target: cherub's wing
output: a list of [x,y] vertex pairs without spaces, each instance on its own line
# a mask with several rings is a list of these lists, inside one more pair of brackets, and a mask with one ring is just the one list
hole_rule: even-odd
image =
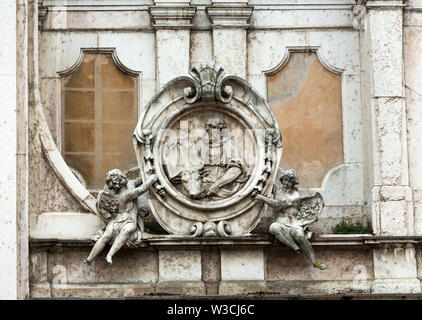
[[316,192],[317,193],[312,192],[312,193],[300,193],[299,211],[298,220],[300,220],[303,226],[307,226],[314,222],[318,220],[318,218],[322,211],[324,206],[324,202],[322,197],[320,193]]
[[113,195],[106,191],[105,190],[101,190],[98,195],[96,204],[97,210],[98,213],[105,224],[108,224],[113,214],[116,210],[116,200],[113,196]]

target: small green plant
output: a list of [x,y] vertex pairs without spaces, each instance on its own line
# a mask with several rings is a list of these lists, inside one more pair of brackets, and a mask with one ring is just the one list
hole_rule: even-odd
[[332,228],[332,233],[335,234],[365,234],[369,233],[369,229],[361,224],[362,223],[356,222],[357,223],[347,222],[343,220],[340,222]]

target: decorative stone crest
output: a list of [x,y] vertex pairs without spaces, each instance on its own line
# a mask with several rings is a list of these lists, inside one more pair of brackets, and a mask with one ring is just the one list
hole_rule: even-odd
[[208,101],[218,100],[224,103],[228,103],[232,97],[233,91],[231,86],[225,85],[223,88],[222,83],[225,74],[223,68],[214,62],[209,63],[202,63],[192,68],[191,72],[191,76],[195,79],[194,86],[185,88],[184,93],[186,102],[191,104],[199,100]]
[[236,76],[225,76],[224,70],[214,61],[193,66],[189,76],[177,77],[165,85],[152,99],[142,113],[134,134],[134,143],[142,178],[145,182],[150,176],[156,174],[158,178],[149,192],[149,202],[153,214],[162,227],[171,234],[201,236],[238,236],[247,234],[254,228],[261,218],[265,209],[264,204],[255,201],[254,196],[258,194],[270,195],[274,181],[282,151],[280,134],[277,122],[270,108],[266,103],[246,81]]

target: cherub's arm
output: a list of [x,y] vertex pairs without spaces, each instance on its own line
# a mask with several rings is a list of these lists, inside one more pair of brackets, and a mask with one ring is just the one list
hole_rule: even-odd
[[136,188],[128,193],[126,197],[126,201],[129,201],[134,200],[137,198],[149,189],[153,183],[157,180],[157,177],[154,173],[154,175],[150,176],[141,186]]
[[256,198],[258,201],[262,201],[274,208],[284,208],[290,206],[291,206],[291,202],[286,200],[278,199],[278,200],[267,197],[261,195],[257,195]]
[[143,181],[141,177],[137,177],[139,178],[136,178],[134,183],[135,185],[135,187],[140,187],[138,186],[142,185]]

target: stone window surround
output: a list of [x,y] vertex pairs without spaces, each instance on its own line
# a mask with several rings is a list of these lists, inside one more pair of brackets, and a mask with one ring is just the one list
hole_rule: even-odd
[[[52,137],[47,123],[45,117],[43,109],[41,105],[37,106],[38,116],[40,120],[40,138],[44,153],[49,164],[59,179],[75,198],[79,201],[82,206],[90,212],[96,214],[95,199],[85,187],[82,182],[78,179],[67,165],[60,151],[61,148],[57,147]],[[133,70],[125,66],[120,60],[117,55],[116,48],[81,48],[78,60],[70,67],[57,73],[61,76],[65,76],[74,72],[82,64],[85,53],[94,53],[111,54],[112,57],[115,64],[122,72],[138,78],[138,114],[140,114],[140,102],[141,92],[139,83],[140,83],[141,72]],[[62,107],[58,108],[59,112],[62,110]]]
[[[267,98],[267,77],[275,74],[282,70],[287,64],[289,62],[291,53],[304,53],[308,52],[316,54],[317,58],[324,68],[333,73],[341,76],[341,87],[342,91],[347,90],[346,84],[344,80],[344,75],[345,69],[338,68],[327,62],[323,55],[319,46],[286,46],[285,54],[281,61],[277,65],[272,68],[262,71],[265,76],[263,79],[264,83],[263,83],[265,98]],[[332,168],[326,172],[320,187],[306,188],[308,190],[314,190],[318,191],[330,189],[327,184],[330,177],[335,171],[340,170],[348,163],[346,159],[346,153],[352,152],[352,150],[347,150],[345,145],[350,134],[349,127],[343,125],[343,154],[344,162],[341,164]],[[352,115],[348,114],[348,110],[344,107],[347,103],[346,99],[342,94],[342,111],[343,123]]]
[[[363,205],[363,190],[356,190],[356,192],[351,198],[340,201],[341,197],[334,192],[339,189],[333,185],[341,185],[342,181],[335,181],[337,176],[341,175],[341,171],[352,179],[346,183],[359,185],[363,186],[363,159],[362,128],[361,121],[362,121],[360,96],[360,80],[359,76],[354,69],[355,65],[347,64],[339,66],[338,62],[341,58],[332,53],[327,55],[328,48],[322,44],[320,45],[287,45],[280,62],[273,67],[261,71],[261,72],[251,84],[257,87],[262,95],[267,99],[266,76],[274,74],[281,70],[288,62],[291,52],[314,52],[323,66],[331,72],[341,75],[342,99],[343,131],[343,151],[344,163],[331,169],[326,173],[320,188],[307,188],[307,190],[313,190],[321,192],[327,205]],[[354,108],[350,98],[357,86],[359,94],[356,98],[359,103]],[[354,134],[357,136],[356,141],[352,143],[351,138]]]
[[[115,48],[80,48],[80,54],[76,62],[70,67],[62,71],[57,72],[61,79],[72,74],[81,67],[85,57],[85,54],[98,54],[111,55],[114,64],[122,73],[136,78],[136,96],[135,103],[137,106],[137,115],[139,116],[141,112],[141,84],[140,84],[142,72],[130,69],[121,62],[118,56]],[[60,136],[58,138],[58,142],[60,140],[59,149],[62,154],[64,151],[64,115],[64,90],[65,89],[61,88],[61,93],[60,106],[57,107],[58,117],[62,121],[58,121],[58,132]],[[75,168],[70,168],[75,171],[75,173],[85,187],[85,182],[83,178],[81,179],[81,175]],[[96,191],[95,189],[90,191]]]

